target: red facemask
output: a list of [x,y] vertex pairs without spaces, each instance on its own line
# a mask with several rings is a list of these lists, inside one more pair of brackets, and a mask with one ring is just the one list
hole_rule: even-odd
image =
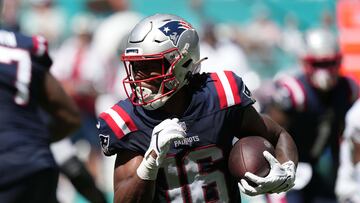
[[341,62],[341,56],[342,55],[338,54],[330,57],[316,58],[309,56],[304,58],[303,60],[305,72],[309,80],[314,87],[322,91],[328,91],[330,90],[336,85],[339,74],[339,70]]

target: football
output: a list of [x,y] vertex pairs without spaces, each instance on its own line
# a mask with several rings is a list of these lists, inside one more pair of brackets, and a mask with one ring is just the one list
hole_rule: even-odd
[[270,166],[268,162],[263,155],[263,151],[267,151],[275,157],[275,150],[272,144],[264,138],[259,136],[249,136],[241,139],[236,142],[233,146],[229,154],[228,167],[231,174],[234,177],[239,181],[243,178],[246,172],[250,172],[258,176],[264,177],[268,174],[270,170]]

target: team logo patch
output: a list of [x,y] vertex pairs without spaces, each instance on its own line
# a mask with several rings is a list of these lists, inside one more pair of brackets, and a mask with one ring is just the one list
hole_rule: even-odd
[[252,98],[252,96],[251,92],[245,84],[244,87],[243,92],[247,97]]
[[107,135],[99,134],[100,142],[102,149],[105,154],[109,154],[109,149],[108,151],[109,143],[109,135]]
[[180,36],[187,30],[192,29],[191,25],[183,21],[170,21],[166,23],[166,24],[159,28],[160,31],[170,38],[174,46],[177,46]]

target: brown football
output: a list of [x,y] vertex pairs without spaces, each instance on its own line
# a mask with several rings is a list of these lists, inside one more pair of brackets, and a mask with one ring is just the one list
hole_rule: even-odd
[[246,172],[250,172],[254,174],[259,176],[264,177],[268,174],[270,170],[270,166],[268,162],[263,155],[263,151],[267,151],[275,157],[275,151],[273,145],[268,141],[264,138],[259,136],[249,136],[243,138],[239,140],[234,144],[229,156],[228,165],[229,170],[232,175],[239,181],[243,178]]

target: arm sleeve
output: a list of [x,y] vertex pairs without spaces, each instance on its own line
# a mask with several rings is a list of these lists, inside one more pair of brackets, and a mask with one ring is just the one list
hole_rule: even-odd
[[111,128],[108,125],[103,119],[99,118],[97,128],[98,126],[98,133],[100,144],[102,148],[103,152],[106,156],[111,156],[117,153],[118,151],[123,150],[128,150],[141,153],[141,154],[145,154],[146,149],[147,149],[150,142],[150,137],[146,135],[146,133],[139,131],[137,131],[131,132],[127,134],[120,138],[118,138]]

